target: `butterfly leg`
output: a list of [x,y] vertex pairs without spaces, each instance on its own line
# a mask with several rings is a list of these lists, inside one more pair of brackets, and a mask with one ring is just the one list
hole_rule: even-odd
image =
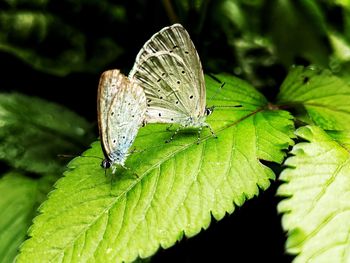
[[165,143],[168,143],[172,141],[174,137],[175,135],[176,137],[176,135],[180,129],[180,127],[178,127],[174,133],[170,138],[170,139],[165,141]]
[[137,150],[137,149],[135,146],[132,150],[131,149],[129,153],[131,154],[131,155],[135,153],[140,153],[144,151],[145,150]]
[[197,146],[200,142],[200,139],[202,130],[202,126],[198,128],[198,133],[197,142]]
[[173,125],[174,124],[170,124],[166,129],[166,131],[170,131],[170,130]]
[[117,167],[115,166],[110,167],[112,168],[112,174],[115,174]]
[[209,128],[211,133],[213,137],[218,138],[211,126],[208,124],[207,124],[204,126]]

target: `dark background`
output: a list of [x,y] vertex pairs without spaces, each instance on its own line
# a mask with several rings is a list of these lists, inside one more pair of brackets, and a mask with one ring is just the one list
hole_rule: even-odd
[[[127,75],[133,64],[136,56],[143,44],[156,32],[174,22],[180,22],[189,31],[201,58],[205,73],[228,72],[246,80],[251,83],[273,102],[280,85],[292,64],[304,65],[319,64],[328,67],[332,50],[326,35],[323,23],[331,23],[333,29],[343,31],[343,10],[338,6],[333,6],[322,0],[318,7],[323,13],[323,20],[316,16],[312,9],[301,1],[290,1],[290,6],[276,5],[277,1],[253,1],[249,5],[237,0],[237,5],[226,5],[227,1],[82,1],[18,1],[0,1],[0,43],[4,44],[0,49],[0,65],[1,71],[0,84],[1,92],[17,92],[42,98],[65,106],[82,116],[95,126],[94,130],[97,138],[96,96],[99,77],[104,70],[118,68]],[[271,262],[290,262],[292,257],[285,254],[284,247],[286,236],[281,227],[281,217],[277,215],[276,206],[279,200],[275,195],[278,183],[272,181],[272,186],[266,191],[236,209],[232,215],[228,215],[218,223],[213,219],[210,228],[191,238],[184,238],[178,244],[166,250],[160,249],[151,262],[202,262],[211,259],[216,262],[237,261],[252,262],[256,260]],[[19,18],[21,14],[26,14],[33,18],[33,23],[26,24]],[[268,39],[270,43],[256,44],[256,39]],[[81,57],[77,63],[71,63],[75,56]],[[21,52],[25,52],[31,55],[24,58]]]

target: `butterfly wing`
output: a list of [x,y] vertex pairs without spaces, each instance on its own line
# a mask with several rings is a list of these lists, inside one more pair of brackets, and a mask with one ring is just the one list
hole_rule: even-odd
[[192,116],[202,116],[205,111],[205,104],[206,98],[204,76],[200,60],[196,50],[186,30],[180,24],[176,24],[169,27],[164,28],[153,36],[143,47],[137,56],[135,64],[129,75],[129,79],[135,79],[144,89],[146,94],[148,107],[146,114],[146,122],[158,122],[169,123],[176,122],[181,124],[186,119]]
[[136,82],[131,82],[118,70],[110,70],[102,74],[99,86],[98,113],[99,125],[102,147],[106,157],[113,162],[123,165],[128,154],[128,150],[132,144],[143,121],[146,109],[146,98],[143,90]]

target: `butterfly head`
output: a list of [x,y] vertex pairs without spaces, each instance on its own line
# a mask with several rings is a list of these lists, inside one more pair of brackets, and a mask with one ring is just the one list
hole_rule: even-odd
[[207,116],[211,115],[214,110],[214,106],[210,107],[206,107],[205,110],[204,115]]
[[111,168],[113,166],[115,170],[115,166],[114,164],[120,165],[120,166],[124,167],[124,166],[127,156],[126,154],[116,153],[114,153],[113,156],[108,157],[110,158],[106,158],[102,161],[101,166],[102,168],[107,169]]
[[101,164],[101,167],[105,169],[107,169],[111,167],[112,163],[109,159],[108,160],[107,158],[103,160]]

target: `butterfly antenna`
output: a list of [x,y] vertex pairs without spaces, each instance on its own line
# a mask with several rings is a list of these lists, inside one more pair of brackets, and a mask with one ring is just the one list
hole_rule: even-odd
[[209,100],[213,100],[218,94],[220,91],[221,93],[222,88],[227,84],[225,82],[221,82],[221,85],[215,92],[211,97]]
[[101,160],[103,160],[103,158],[96,156],[88,156],[82,155],[79,157],[93,158]]
[[[217,106],[217,105],[210,107],[212,111],[216,108],[239,108],[244,106],[240,104],[237,105],[227,105],[219,106],[221,105]],[[218,88],[211,98],[208,100],[213,100],[223,88],[226,84],[225,82],[220,82],[221,84],[220,88]],[[221,80],[219,80],[216,78],[219,82]],[[211,77],[213,77],[212,75]]]
[[239,108],[244,106],[240,104],[237,105],[223,105],[219,106],[221,105],[215,106],[212,107],[214,108]]
[[222,81],[213,74],[209,73],[206,74],[209,75],[212,79],[221,84],[222,84]]

